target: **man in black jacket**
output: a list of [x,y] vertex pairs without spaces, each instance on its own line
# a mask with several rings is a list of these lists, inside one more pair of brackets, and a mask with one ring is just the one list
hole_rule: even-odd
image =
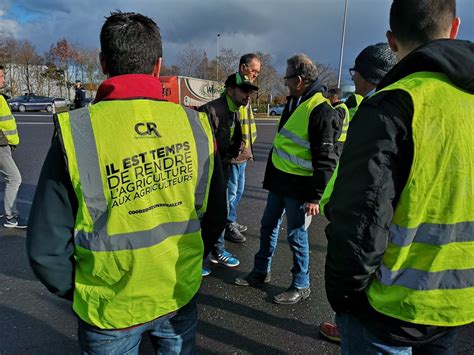
[[[412,347],[422,353],[453,354],[456,326],[472,322],[473,297],[467,297],[461,303],[454,297],[438,298],[451,292],[467,292],[474,287],[472,279],[463,279],[464,272],[473,270],[466,261],[473,259],[469,247],[473,240],[473,232],[461,233],[458,229],[446,236],[448,243],[438,234],[441,228],[424,229],[412,228],[411,237],[396,239],[398,230],[394,228],[394,211],[399,211],[401,201],[412,209],[404,218],[430,211],[431,215],[455,208],[459,200],[466,199],[464,213],[472,226],[473,205],[472,196],[459,193],[461,187],[456,182],[464,176],[469,176],[462,187],[472,192],[472,144],[450,140],[446,128],[456,135],[463,131],[472,132],[472,96],[474,92],[474,46],[471,42],[455,40],[460,22],[455,15],[455,0],[394,0],[390,13],[390,30],[387,35],[391,47],[400,61],[378,85],[377,91],[387,88],[411,75],[423,75],[427,78],[446,77],[451,91],[471,96],[457,108],[431,85],[434,94],[415,102],[408,89],[392,89],[377,93],[362,103],[351,123],[334,190],[325,212],[330,222],[326,229],[328,244],[325,274],[327,296],[334,310],[342,339],[342,354],[369,353],[412,353]],[[425,194],[415,203],[405,197],[407,192],[413,192],[413,181],[419,177],[410,172],[431,167],[435,162],[441,164],[437,174],[447,174],[454,180],[436,181],[436,174],[424,175],[423,180],[416,188],[440,186],[445,192],[443,196]],[[460,267],[464,271],[452,270],[444,271],[437,256],[459,247],[459,260],[466,260]],[[416,103],[423,110],[434,110],[435,115],[422,118],[414,108]],[[439,131],[439,139],[426,141],[419,145],[422,137]],[[391,271],[385,263],[388,259],[396,263],[398,271]],[[442,162],[453,153],[456,157],[443,167]],[[425,120],[425,126],[415,125],[414,117]],[[455,174],[457,164],[466,169],[463,174]],[[427,321],[434,314],[440,314],[440,321]],[[454,122],[453,116],[466,117],[460,124]],[[408,260],[415,260],[419,267],[407,266]],[[420,303],[432,306],[420,312]],[[459,144],[458,151],[448,153],[455,144]],[[440,204],[433,205],[430,199],[434,196]],[[415,83],[423,88],[425,78]],[[426,156],[435,154],[434,158],[427,163]],[[396,256],[405,249],[404,259]],[[451,321],[458,316],[464,321]],[[442,316],[447,308],[450,316]],[[445,278],[457,273],[456,278]],[[419,147],[425,150],[420,156]]]
[[[274,297],[273,302],[281,304],[293,304],[308,297],[310,293],[308,236],[307,229],[311,221],[311,217],[319,213],[319,199],[337,163],[337,156],[334,149],[337,138],[340,134],[342,122],[328,101],[322,95],[327,90],[317,78],[317,69],[313,62],[304,54],[298,54],[288,59],[285,80],[290,93],[279,124],[279,128],[268,160],[263,187],[269,191],[267,203],[261,222],[260,249],[255,256],[253,271],[246,276],[235,280],[236,285],[246,286],[270,281],[271,260],[274,254],[278,238],[279,228],[284,211],[287,217],[288,241],[294,257],[293,280],[289,289],[281,294]],[[280,147],[278,141],[287,140],[287,144]],[[307,157],[304,161],[297,156]]]
[[82,84],[80,80],[76,80],[75,85],[75,89],[74,108],[78,109],[86,106],[86,95],[85,91],[82,86]]
[[[240,109],[248,104],[250,96],[253,91],[258,90],[247,78],[237,73],[229,75],[225,82],[225,91],[222,96],[200,107],[199,111],[208,113],[214,126],[216,141],[219,154],[221,158],[224,175],[227,183],[230,175],[231,165],[231,160],[239,155],[242,144],[241,111]],[[212,250],[209,256],[210,262],[228,267],[236,267],[241,263],[238,259],[225,249],[225,232],[224,230]],[[245,237],[239,233],[239,235],[235,235],[233,241],[240,243],[245,242]],[[207,276],[212,272],[205,264],[202,273],[203,276]]]

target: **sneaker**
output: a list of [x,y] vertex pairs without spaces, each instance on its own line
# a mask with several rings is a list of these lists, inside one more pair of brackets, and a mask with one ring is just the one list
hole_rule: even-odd
[[248,227],[244,225],[242,225],[236,222],[233,222],[233,223],[239,232],[243,233],[244,232],[248,230]]
[[8,228],[12,228],[23,229],[27,228],[27,224],[22,222],[19,218],[18,216],[9,218],[7,217],[5,218],[4,227]]
[[202,277],[205,277],[210,275],[211,273],[211,269],[206,267],[203,267],[202,270]]
[[246,241],[246,237],[241,234],[236,225],[235,222],[227,225],[225,232],[224,239],[236,243],[242,243]]
[[332,341],[337,342],[341,342],[341,336],[336,325],[331,323],[326,322],[319,324],[319,332],[326,338]]
[[209,259],[212,263],[216,264],[220,264],[225,266],[231,268],[238,266],[241,262],[236,258],[229,252],[226,249],[222,254],[218,254],[214,255],[214,253],[210,253],[209,255]]
[[271,280],[271,274],[269,273],[261,273],[254,271],[253,271],[241,278],[236,278],[234,282],[236,285],[243,286],[250,286],[258,284],[262,284],[269,283]]

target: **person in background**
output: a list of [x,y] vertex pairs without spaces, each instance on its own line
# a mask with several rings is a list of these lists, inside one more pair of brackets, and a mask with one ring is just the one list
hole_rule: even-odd
[[348,129],[350,120],[350,113],[348,108],[345,103],[341,101],[342,95],[342,90],[339,88],[332,88],[327,90],[327,94],[326,96],[330,102],[333,108],[335,109],[339,116],[341,121],[343,122],[342,127],[341,134],[338,138],[336,145],[336,152],[339,157],[342,152],[343,146],[346,139]]
[[398,354],[454,354],[456,334],[460,326],[474,322],[474,258],[474,202],[472,192],[474,188],[474,146],[471,142],[474,134],[474,43],[455,39],[460,25],[455,0],[394,0],[390,10],[390,29],[387,33],[388,43],[400,62],[379,82],[376,92],[362,103],[350,125],[349,136],[343,151],[333,193],[325,209],[325,213],[330,222],[326,229],[328,244],[325,272],[326,291],[330,303],[336,314],[337,325],[342,337],[341,354],[377,353]]
[[74,108],[78,109],[86,106],[86,95],[85,91],[82,86],[82,84],[80,80],[76,80],[75,85],[75,89]]
[[271,265],[278,239],[280,223],[285,210],[287,218],[288,243],[293,253],[292,281],[290,287],[284,292],[274,297],[273,302],[280,304],[294,304],[309,297],[310,293],[308,228],[311,221],[311,217],[319,213],[319,199],[337,163],[337,157],[334,146],[341,129],[341,122],[336,112],[324,96],[326,88],[318,79],[317,67],[306,54],[297,54],[287,60],[285,82],[290,94],[283,112],[268,160],[263,187],[269,191],[266,205],[261,222],[260,237],[260,250],[256,253],[253,269],[248,275],[235,280],[236,285],[247,286],[271,282]]
[[[257,131],[250,99],[245,106],[239,106],[240,123],[242,128],[242,133],[243,143],[241,151],[238,156],[232,159],[230,167],[230,173],[228,183],[228,222],[225,233],[225,239],[232,242],[240,243],[244,242],[246,238],[241,234],[249,228],[237,222],[237,211],[238,205],[243,195],[245,186],[245,172],[248,160],[253,160],[253,145],[257,137]],[[261,65],[259,57],[253,53],[249,53],[242,56],[239,63],[239,73],[242,78],[247,78],[252,85],[260,73]]]
[[[247,77],[238,73],[234,73],[228,77],[225,83],[225,91],[222,96],[200,107],[199,110],[208,113],[213,123],[219,154],[221,158],[224,175],[227,180],[227,195],[230,190],[229,184],[234,172],[231,162],[233,158],[239,156],[243,143],[243,129],[241,125],[242,120],[241,115],[247,111],[242,109],[248,105],[251,93],[259,88],[254,86]],[[225,231],[223,231],[209,256],[210,262],[232,268],[237,266],[241,263],[237,258],[225,249]],[[211,270],[205,263],[201,275],[206,276],[210,274]],[[241,235],[242,239],[238,242],[245,242],[245,237]],[[230,203],[230,199],[228,196],[228,207]]]
[[93,106],[55,115],[56,132],[41,173],[33,203],[27,235],[27,252],[33,272],[52,293],[72,301],[72,308],[79,319],[79,343],[83,354],[138,354],[142,333],[149,333],[157,353],[174,354],[194,354],[197,319],[195,296],[201,284],[202,261],[225,227],[226,215],[225,185],[208,115],[163,100],[159,76],[162,60],[162,42],[159,28],[152,19],[137,13],[114,12],[106,19],[100,34],[101,53],[100,60],[102,69],[108,78],[100,85]]
[[[0,94],[0,172],[5,181],[4,206],[4,214],[1,214],[0,217],[5,216],[4,227],[9,228],[14,228],[23,229],[27,227],[26,223],[20,218],[16,203],[19,189],[22,181],[20,172],[13,159],[12,152],[19,143],[19,137],[15,118],[12,114],[9,106],[3,95]],[[0,64],[0,89],[5,86],[5,76],[4,67]]]

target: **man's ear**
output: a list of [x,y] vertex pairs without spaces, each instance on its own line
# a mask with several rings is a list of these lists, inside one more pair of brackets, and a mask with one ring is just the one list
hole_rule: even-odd
[[397,53],[399,48],[395,37],[392,31],[388,30],[386,33],[386,35],[388,43],[389,46],[394,53]]
[[108,75],[108,72],[104,55],[101,51],[99,54],[99,58],[100,64],[103,74]]
[[456,39],[457,37],[461,22],[461,20],[459,17],[455,17],[452,22],[451,27],[449,38],[452,39]]
[[152,76],[157,77],[159,77],[161,69],[162,62],[162,58],[160,57],[159,57],[156,62],[154,66],[154,67],[153,71]]

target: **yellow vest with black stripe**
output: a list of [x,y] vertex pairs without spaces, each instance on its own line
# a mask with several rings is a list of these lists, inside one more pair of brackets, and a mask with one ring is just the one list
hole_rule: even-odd
[[239,112],[242,131],[242,137],[244,144],[244,148],[249,148],[255,141],[257,137],[257,131],[253,113],[250,104],[239,107]]
[[277,134],[273,142],[272,153],[272,162],[276,168],[286,173],[303,176],[312,176],[313,172],[312,159],[308,132],[309,118],[312,111],[315,107],[325,102],[330,103],[319,91],[310,98],[301,103],[292,114],[284,125]]
[[10,108],[3,95],[0,95],[0,129],[2,133],[3,133],[7,140],[9,145],[19,145],[19,137],[18,133],[15,119],[11,112]]
[[369,301],[376,310],[386,315],[412,323],[441,326],[456,326],[474,322],[474,202],[473,198],[474,184],[474,146],[471,141],[474,134],[474,122],[472,118],[474,106],[474,96],[454,86],[443,73],[420,72],[408,76],[380,91],[402,90],[409,94],[415,107],[412,125],[414,148],[414,157],[407,183],[396,206],[389,230],[390,235],[383,261],[367,291]]
[[346,141],[348,128],[349,128],[349,124],[351,119],[350,112],[348,108],[345,103],[342,102],[334,107],[334,109],[342,109],[344,112],[344,117],[343,124],[340,137],[338,138],[338,142],[342,142],[343,143]]
[[213,170],[214,152],[212,131],[206,115],[172,103],[141,99],[103,101],[86,108],[58,115],[61,138],[67,158],[69,175],[79,203],[75,226],[75,283],[73,309],[83,321],[103,329],[118,329],[144,323],[174,311],[187,304],[199,289],[201,280],[203,246],[201,235],[200,219],[206,209],[210,182]]

